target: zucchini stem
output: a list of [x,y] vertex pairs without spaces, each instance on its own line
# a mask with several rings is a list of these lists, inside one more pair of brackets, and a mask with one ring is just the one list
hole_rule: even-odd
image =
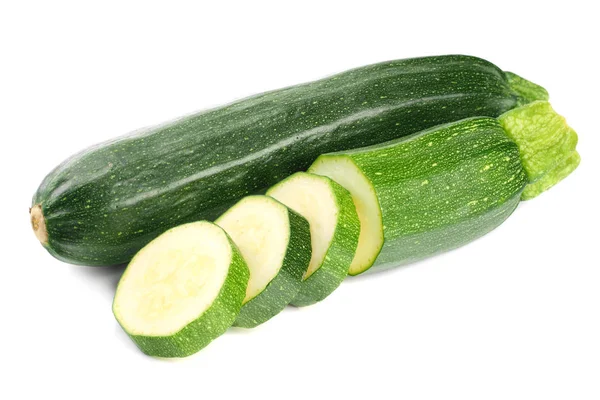
[[565,118],[555,112],[548,101],[535,101],[507,112],[499,116],[499,121],[507,134],[518,146],[522,163],[528,177],[529,183],[526,187],[521,199],[526,200],[533,198],[555,185],[576,169],[580,161],[579,154],[575,151],[578,139],[576,132],[567,124]]
[[520,106],[536,101],[549,101],[549,94],[544,88],[511,72],[506,71],[505,74],[511,88],[515,93],[517,97],[517,104]]
[[31,208],[30,209],[30,218],[32,227],[35,234],[38,240],[44,245],[48,244],[48,234],[45,219],[42,210],[41,206],[42,205],[38,204]]

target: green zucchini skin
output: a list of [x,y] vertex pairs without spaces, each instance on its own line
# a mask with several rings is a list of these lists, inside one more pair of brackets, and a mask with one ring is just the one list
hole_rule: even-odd
[[334,181],[330,181],[330,186],[337,202],[339,210],[337,225],[330,246],[327,251],[324,261],[318,269],[302,282],[300,290],[290,304],[299,307],[312,305],[323,300],[336,290],[347,276],[349,268],[354,256],[358,243],[360,228],[360,223],[353,200],[349,192]]
[[499,225],[513,212],[528,181],[526,173],[521,163],[518,147],[507,135],[497,120],[492,118],[471,118],[427,130],[410,137],[363,149],[320,156],[315,162],[314,166],[332,157],[348,157],[369,180],[380,204],[385,241],[380,253],[370,271],[385,269],[417,261],[463,245],[487,233]]
[[525,105],[535,101],[546,101],[549,99],[549,95],[546,89],[523,78],[512,72],[506,71],[505,74],[511,87],[518,97],[517,102],[519,106]]
[[49,237],[43,244],[52,255],[66,262],[88,265],[109,265],[128,262],[137,251],[161,233],[174,226],[203,219],[212,220],[245,195],[263,190],[294,172],[306,169],[319,154],[371,145],[408,135],[439,124],[479,115],[495,117],[516,106],[520,97],[511,87],[504,72],[487,61],[471,56],[450,55],[391,61],[355,69],[317,81],[262,94],[221,107],[191,115],[92,147],[68,159],[46,176],[33,198],[33,206],[40,205]]
[[176,358],[190,356],[205,347],[216,338],[222,335],[235,321],[241,309],[249,277],[249,269],[233,241],[228,237],[232,250],[232,256],[228,274],[219,293],[208,309],[198,318],[187,325],[173,336],[147,336],[131,334],[122,326],[127,334],[143,353],[156,357]]
[[262,292],[242,306],[242,308],[233,325],[237,327],[253,328],[269,320],[283,310],[297,295],[301,288],[303,275],[307,268],[311,258],[311,239],[309,225],[305,218],[296,213],[288,208],[288,213],[290,229],[290,241],[280,271]]

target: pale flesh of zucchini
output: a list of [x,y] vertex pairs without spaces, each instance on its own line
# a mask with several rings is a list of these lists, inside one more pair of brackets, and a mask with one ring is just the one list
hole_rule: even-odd
[[206,311],[217,297],[227,277],[232,257],[231,245],[224,230],[208,222],[199,222],[180,226],[164,233],[141,250],[130,263],[119,284],[112,309],[123,328],[131,335],[152,336],[169,336],[176,333],[196,319]]
[[219,218],[216,223],[226,231],[238,247],[247,264],[250,271],[250,277],[244,300],[244,304],[260,294],[279,272],[282,266],[289,242],[290,230],[288,212],[284,205],[266,196],[249,196],[239,202]]
[[296,174],[268,191],[268,195],[273,197],[301,215],[308,220],[310,227],[312,253],[309,265],[303,279],[305,280],[321,267],[331,243],[338,221],[338,207],[334,196],[327,182],[317,177],[311,177],[307,174]]
[[360,233],[358,245],[355,255],[349,270],[349,275],[356,275],[363,272],[373,265],[383,245],[384,240],[382,218],[379,202],[375,192],[370,182],[350,159],[345,157],[328,155],[317,159],[308,172],[318,175],[327,176],[349,191],[352,196],[360,222]]

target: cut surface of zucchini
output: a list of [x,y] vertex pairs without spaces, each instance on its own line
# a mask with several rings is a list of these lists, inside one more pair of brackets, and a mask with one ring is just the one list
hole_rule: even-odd
[[360,235],[356,252],[349,269],[349,275],[357,275],[368,269],[375,261],[384,243],[384,237],[381,210],[376,193],[370,181],[350,159],[345,157],[330,157],[324,163],[321,157],[310,167],[309,172],[314,174],[328,177],[342,186],[350,192],[360,221]]
[[301,172],[291,176],[269,189],[267,193],[304,217],[309,222],[312,248],[312,256],[299,293],[292,303],[298,306],[308,305],[322,300],[337,288],[346,276],[358,242],[358,237],[360,230],[360,223],[350,193],[342,187],[328,178]]
[[300,290],[303,275],[306,271],[311,257],[311,243],[309,225],[305,219],[271,197],[258,195],[245,197],[217,219],[216,223],[226,231],[238,247],[248,266],[250,273],[250,277],[242,309],[234,325],[249,328],[264,322],[276,315],[291,302]]
[[172,228],[145,246],[130,262],[119,283],[113,303],[113,312],[119,323],[141,350],[150,355],[165,357],[182,357],[196,352],[222,333],[232,324],[240,309],[245,293],[249,274],[245,262],[225,232],[219,227],[209,222],[202,221]]

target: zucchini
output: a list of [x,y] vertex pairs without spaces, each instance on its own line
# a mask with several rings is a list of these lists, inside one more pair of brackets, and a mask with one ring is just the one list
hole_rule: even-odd
[[502,70],[487,61],[470,56],[450,55],[384,62],[352,70],[317,81],[262,94],[211,110],[194,114],[92,147],[63,162],[43,180],[32,200],[31,222],[38,239],[52,255],[67,262],[89,265],[107,265],[127,262],[143,246],[170,227],[201,219],[213,220],[242,196],[263,190],[295,172],[304,170],[322,153],[367,146],[410,134],[438,124],[476,115],[497,116],[521,103],[529,101],[535,85],[522,79],[509,78]]
[[250,270],[250,277],[242,308],[234,324],[239,327],[252,328],[270,319],[285,308],[299,292],[303,276],[307,269],[311,258],[311,240],[308,222],[301,216],[270,197],[264,196],[248,196],[240,201],[214,222],[220,226],[227,232],[238,247]]
[[305,217],[309,221],[312,247],[312,256],[307,270],[304,276],[300,291],[291,304],[298,306],[305,306],[313,304],[322,300],[332,293],[346,277],[357,246],[360,229],[360,222],[350,193],[335,182],[328,178],[300,172],[289,177],[267,191],[267,195],[273,197]]
[[201,221],[180,226],[167,231],[144,247],[132,260],[120,280],[113,303],[113,312],[120,325],[140,349],[148,355],[160,357],[185,357],[198,351],[224,332],[233,323],[241,308],[249,277],[248,268],[233,242],[221,228],[209,222]]
[[376,146],[319,156],[308,172],[330,177],[351,192],[361,221],[361,232],[357,252],[349,273],[354,275],[364,272],[372,266],[383,269],[416,261],[465,244],[497,227],[513,212],[527,187],[537,194],[560,180],[576,167],[578,155],[575,151],[576,135],[552,109],[547,102],[535,102],[509,112],[498,119],[483,117],[471,118],[429,129],[412,136]]

